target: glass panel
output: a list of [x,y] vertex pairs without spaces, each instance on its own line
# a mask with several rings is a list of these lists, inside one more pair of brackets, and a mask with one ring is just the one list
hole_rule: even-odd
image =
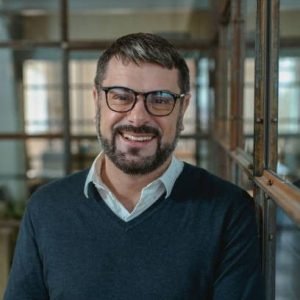
[[214,170],[213,167],[213,160],[211,156],[211,155],[213,152],[212,145],[211,141],[210,141],[206,139],[203,139],[196,141],[198,147],[197,156],[197,165],[211,172],[215,171]]
[[102,150],[99,142],[96,137],[93,139],[81,139],[72,141],[72,172],[82,170],[88,168],[92,165],[92,163],[101,150]]
[[[212,107],[212,102],[210,98],[211,94],[210,95],[209,77],[211,69],[211,61],[207,58],[203,58],[198,61],[198,73],[193,75],[197,81],[196,83],[197,91],[196,89],[197,94],[198,112],[198,127],[201,132],[208,132],[209,128],[210,111]],[[192,81],[192,75],[191,78]]]
[[11,49],[0,49],[0,67],[3,71],[0,83],[0,101],[1,105],[0,116],[0,132],[10,133],[15,132],[37,133],[48,132],[56,132],[62,129],[62,110],[61,83],[61,61],[60,52],[52,49],[36,49],[33,51],[18,51]]
[[300,178],[300,152],[299,154],[300,138],[299,134],[300,132],[300,86],[299,82],[300,78],[300,57],[281,57],[279,63],[279,107],[278,120],[279,118],[278,131],[279,136],[278,143],[278,159],[277,172],[279,175],[292,182],[295,180]]
[[52,40],[58,40],[60,37],[60,29],[59,8],[60,0],[44,1],[16,0],[0,1],[0,41],[21,40],[47,41]]
[[253,150],[254,118],[254,98],[255,94],[254,89],[255,64],[254,58],[246,58],[244,65],[245,71],[244,82],[244,90],[243,113],[243,122],[244,144],[244,150],[248,153],[252,155],[253,154]]
[[236,184],[237,184],[245,190],[252,196],[253,196],[253,189],[254,191],[253,181],[251,177],[246,173],[244,171],[240,166],[236,164],[234,167],[236,168]]
[[23,64],[23,73],[24,113],[24,119],[25,123],[24,128],[25,132],[30,134],[45,133],[53,133],[61,132],[63,127],[63,112],[62,89],[62,69],[60,51],[56,51],[51,49],[37,49],[34,53],[24,57]]
[[175,152],[176,157],[191,164],[195,165],[196,163],[196,143],[195,139],[186,139],[180,138],[182,139],[179,139]]
[[26,142],[28,161],[27,160],[28,168],[27,175],[30,180],[31,184],[31,193],[36,189],[36,187],[54,178],[60,177],[64,175],[64,168],[63,141],[56,139],[28,139]]
[[243,108],[243,120],[244,146],[244,150],[248,153],[252,155],[253,153],[253,145],[254,123],[254,96],[255,84],[254,86],[255,78],[255,61],[254,57],[255,49],[254,50],[255,44],[256,16],[256,1],[246,0],[245,23],[245,48],[244,75],[244,85]]
[[26,175],[27,163],[27,158],[25,145],[23,141],[8,141],[0,140],[0,166],[1,164],[0,173],[0,219],[3,218],[19,217],[22,212],[21,210],[24,206],[26,200],[28,196],[29,192]]
[[190,102],[185,114],[183,122],[184,126],[184,130],[180,133],[183,134],[195,134],[196,132],[196,120],[195,122],[196,116],[196,98],[197,100],[196,93],[196,87],[195,83],[196,73],[196,64],[195,59],[191,58],[187,58],[186,61],[187,64],[190,72],[190,79],[191,97]]
[[79,135],[89,134],[96,135],[95,125],[94,121],[95,111],[92,92],[96,70],[97,60],[100,53],[98,52],[72,52],[69,66],[70,74],[70,85],[71,129],[72,134]]
[[[28,182],[26,178],[16,175],[4,176],[0,175],[0,222],[4,219],[21,219],[22,216],[27,203],[29,193]],[[12,186],[18,190],[11,193]],[[15,194],[18,193],[18,199],[16,199]]]
[[278,100],[279,104],[278,115],[278,132],[279,136],[278,143],[278,156],[277,173],[285,179],[293,183],[300,178],[300,93],[300,33],[298,29],[300,24],[300,5],[292,1],[284,0],[280,2],[280,34],[279,85]]
[[276,291],[276,300],[295,300],[300,299],[300,287],[299,283],[300,273],[300,229],[299,225],[296,225],[278,206],[277,211],[277,225],[276,248],[276,285],[275,283]]
[[29,139],[26,141],[18,141],[0,140],[0,147],[0,218],[20,218],[29,197],[36,189],[36,188],[54,178],[63,176],[63,142],[59,140]]
[[31,133],[52,132],[61,130],[62,126],[62,112],[61,81],[61,61],[60,52],[49,49],[37,49],[33,51],[17,51],[10,49],[0,49],[0,67],[2,71],[2,76],[0,82],[0,100],[1,104],[0,117],[0,132],[10,133],[11,132],[24,132]]
[[[210,38],[214,23],[208,10],[210,7],[208,1],[161,1],[157,0],[147,1],[103,1],[87,0],[83,1],[73,0],[69,0],[70,13],[69,18],[70,40],[101,40],[114,39],[122,35],[134,32],[153,32],[165,34],[171,38]],[[84,27],[82,22],[84,18]]]
[[24,128],[21,94],[19,88],[20,84],[19,79],[22,73],[20,66],[15,58],[21,58],[21,52],[10,49],[0,49],[0,69],[2,70],[1,74],[0,87],[0,132],[12,133],[15,132],[23,132]]

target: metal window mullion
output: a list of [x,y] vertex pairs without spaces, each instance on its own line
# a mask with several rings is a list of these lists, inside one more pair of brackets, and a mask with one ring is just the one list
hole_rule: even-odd
[[[201,100],[199,95],[200,91],[201,87],[202,88],[200,80],[200,76],[202,76],[202,70],[199,65],[200,63],[200,57],[197,57],[194,62],[196,67],[196,82],[195,101],[196,105],[195,110],[196,136],[200,135],[202,131],[200,121],[201,107],[200,102]],[[200,165],[201,161],[201,154],[199,150],[200,148],[200,139],[197,137],[195,143],[195,157],[196,165]]]
[[275,245],[276,239],[276,218],[275,220],[276,205],[274,201],[261,189],[259,189],[260,193],[260,197],[262,200],[262,245],[263,263],[263,267],[265,290],[265,300],[275,300],[275,271],[276,263],[275,265],[276,249]]
[[276,171],[277,164],[278,158],[278,79],[279,51],[279,0],[272,0],[270,6],[270,14],[268,24],[268,31],[270,32],[269,39],[269,75],[268,73],[269,82],[268,109],[268,122],[269,126],[268,137],[268,142],[266,146],[266,150],[268,154],[266,163],[269,170]]
[[243,126],[241,117],[243,113],[243,92],[244,70],[244,52],[245,54],[244,46],[245,48],[244,25],[245,22],[244,17],[244,8],[243,1],[237,0],[233,0],[231,3],[231,20],[233,31],[232,41],[231,62],[231,88],[230,117],[230,150],[234,150],[238,147],[242,147]]
[[[274,51],[274,47],[278,42],[278,27],[272,25],[278,23],[278,10],[277,1],[257,0],[257,19],[256,52],[255,77],[255,89],[254,144],[254,176],[261,177],[265,168],[275,168],[275,161],[277,157],[277,146],[275,146],[277,135],[277,130],[274,117],[277,112],[277,74],[278,52]],[[275,250],[276,206],[266,193],[263,193],[261,189],[260,192],[255,194],[256,202],[261,203],[263,214],[263,222],[262,226],[263,232],[263,249],[264,259],[263,266],[265,279],[266,295],[267,300],[275,300]]]
[[255,55],[255,96],[254,103],[255,103],[254,114],[254,176],[261,176],[263,172],[264,168],[264,162],[265,136],[265,107],[267,87],[267,50],[268,52],[267,43],[267,0],[257,0],[257,17],[256,32]]
[[70,113],[70,107],[69,84],[69,58],[68,35],[68,0],[61,0],[61,8],[60,12],[61,22],[61,39],[62,61],[62,85],[63,107],[63,134],[64,154],[63,152],[64,160],[64,173],[68,175],[71,171],[71,146]]
[[[267,48],[266,57],[267,61],[266,72],[267,86],[265,102],[265,134],[266,138],[265,149],[265,168],[269,170],[275,171],[277,164],[277,140],[278,136],[277,132],[278,98],[278,68],[279,24],[279,0],[274,0],[272,1],[267,1],[267,31]],[[275,288],[276,266],[276,203],[267,195],[264,204],[266,211],[265,225],[266,253],[266,264],[265,268],[266,280],[266,296],[267,300],[271,300],[275,299]]]
[[225,126],[224,113],[226,110],[227,96],[227,92],[226,88],[227,84],[227,48],[226,43],[227,33],[227,29],[225,24],[220,24],[219,35],[219,43],[217,53],[217,63],[218,61],[217,70],[217,91],[215,101],[215,122],[214,127],[215,127],[213,132],[215,140],[219,141],[223,140],[224,136],[224,130]]

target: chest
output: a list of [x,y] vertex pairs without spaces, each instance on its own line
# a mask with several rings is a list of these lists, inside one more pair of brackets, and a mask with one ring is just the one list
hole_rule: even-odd
[[219,251],[216,237],[208,236],[206,230],[206,225],[182,219],[162,222],[162,220],[138,222],[133,226],[125,223],[95,222],[91,221],[83,222],[67,222],[62,226],[63,230],[56,230],[40,243],[43,262],[45,279],[52,299],[184,299],[206,299],[210,292],[209,288],[212,284],[215,265],[215,259]]

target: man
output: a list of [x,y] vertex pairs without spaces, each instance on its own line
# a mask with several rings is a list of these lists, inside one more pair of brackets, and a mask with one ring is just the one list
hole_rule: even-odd
[[241,189],[210,174],[204,170],[179,161],[172,155],[183,126],[183,117],[189,102],[189,73],[185,61],[165,39],[154,35],[139,33],[121,37],[99,58],[93,93],[96,111],[96,129],[104,151],[95,160],[90,170],[80,172],[45,186],[33,195],[24,216],[17,244],[5,300],[23,299],[70,299],[74,300],[93,299],[158,299],[169,300],[173,299],[256,300],[262,299],[259,250],[253,203],[252,199]]

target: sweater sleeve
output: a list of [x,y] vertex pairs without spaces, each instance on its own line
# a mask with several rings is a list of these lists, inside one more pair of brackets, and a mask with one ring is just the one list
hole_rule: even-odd
[[255,211],[253,200],[244,192],[239,196],[244,201],[235,201],[228,213],[226,224],[224,224],[222,252],[218,263],[214,286],[214,300],[251,300],[253,299],[260,300],[264,299],[264,293],[262,284],[261,265],[260,250],[257,226],[256,224]]
[[43,278],[43,268],[41,259],[36,241],[29,208],[27,209],[22,220],[15,250],[13,262],[9,277],[8,283],[3,300],[45,300],[49,299],[47,290]]

